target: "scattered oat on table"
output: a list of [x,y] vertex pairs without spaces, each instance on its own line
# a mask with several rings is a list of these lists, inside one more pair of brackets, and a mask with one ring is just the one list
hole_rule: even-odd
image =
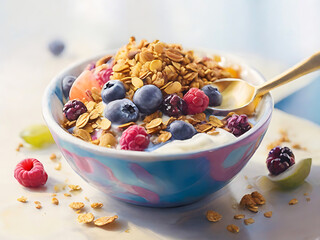
[[264,215],[266,218],[271,218],[272,216],[272,211],[267,211],[269,212],[265,212]]
[[227,228],[228,231],[234,233],[238,233],[240,229],[237,225],[231,224],[232,225],[228,225]]
[[66,197],[70,197],[73,196],[69,193],[64,193],[64,196]]
[[21,143],[19,143],[16,149],[17,152],[21,151],[20,150],[24,145]]
[[85,200],[89,202],[90,202],[90,199],[88,197],[84,197]]
[[56,193],[52,193],[51,196],[54,197],[58,195]]
[[49,160],[53,160],[53,161],[57,159],[57,157],[55,153],[52,153],[49,158],[51,159]]
[[70,191],[77,191],[83,189],[78,185],[74,185],[71,184],[67,186],[70,188]]
[[92,203],[91,206],[92,208],[97,209],[98,209],[103,207],[103,203],[95,202],[96,203]]
[[210,210],[208,210],[206,214],[207,219],[211,222],[217,222],[221,220],[222,219],[222,215],[217,212]]
[[245,225],[249,225],[254,223],[256,221],[252,218],[247,218],[249,219],[244,219],[244,221]]
[[299,202],[298,201],[295,197],[294,199],[292,199],[289,201],[289,205],[295,205]]
[[264,197],[259,192],[255,191],[250,194],[247,194],[243,196],[240,202],[240,206],[244,208],[246,208],[251,211],[255,213],[259,212],[258,211],[258,206],[260,205],[264,205],[266,201]]
[[238,215],[234,215],[234,219],[238,219],[236,220],[241,219],[242,219],[246,216],[243,214],[236,214]]
[[38,201],[33,202],[36,204],[36,208],[39,209],[43,208],[42,207],[40,202]]
[[57,198],[53,197],[52,199],[52,203],[56,205],[59,205],[59,202]]
[[253,187],[253,186],[249,184],[248,186],[247,184],[247,189],[252,189]]
[[308,197],[306,199],[306,201],[310,202],[308,201],[312,200]]
[[61,162],[59,162],[54,168],[55,170],[60,171],[62,167]]
[[27,202],[27,198],[23,196],[22,196],[16,200],[23,203],[26,203]]
[[94,219],[94,215],[91,213],[87,213],[85,214],[79,214],[77,218],[77,221],[80,223],[91,223]]
[[304,193],[304,196],[308,196],[310,194],[308,193]]
[[102,226],[112,223],[117,219],[119,218],[117,217],[119,216],[115,215],[111,217],[101,217],[95,220],[94,219],[94,224],[97,226]]
[[79,210],[83,208],[85,205],[84,203],[80,202],[73,202],[69,204],[69,207],[75,210]]

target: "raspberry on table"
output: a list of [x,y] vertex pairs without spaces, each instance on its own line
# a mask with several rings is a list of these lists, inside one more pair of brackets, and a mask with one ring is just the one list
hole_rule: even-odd
[[185,101],[175,94],[170,94],[165,97],[163,101],[162,106],[161,108],[163,113],[169,116],[178,117],[181,115],[186,115],[188,107]]
[[207,108],[209,103],[209,99],[207,95],[201,90],[197,88],[192,88],[184,95],[183,100],[187,103],[188,107],[188,114],[192,115],[194,114],[201,113]]
[[232,116],[227,119],[227,126],[226,126],[231,132],[231,133],[237,137],[243,134],[248,131],[251,127],[250,123],[249,123],[247,115],[243,114],[241,115],[233,114]]
[[123,132],[121,137],[120,140],[120,145],[122,150],[127,150],[142,151],[148,147],[149,143],[149,137],[145,130],[142,126],[136,125],[132,125]]
[[75,100],[70,100],[65,104],[63,108],[63,112],[66,118],[70,121],[77,120],[80,115],[88,111],[85,105],[81,101]]
[[291,166],[295,164],[295,157],[293,153],[290,148],[277,146],[278,147],[273,148],[269,153],[266,161],[269,172],[273,175],[277,175],[283,172],[289,168]]
[[44,169],[44,168],[41,162],[40,163],[37,159],[31,158],[30,158],[22,160],[20,163],[18,163],[14,171],[14,176],[20,184],[26,187],[38,187],[45,184],[48,178],[48,176]]

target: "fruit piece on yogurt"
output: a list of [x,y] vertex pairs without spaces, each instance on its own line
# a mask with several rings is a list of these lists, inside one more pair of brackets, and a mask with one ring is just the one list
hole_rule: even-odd
[[302,184],[309,174],[311,169],[312,162],[312,158],[307,158],[301,160],[296,164],[290,167],[285,171],[281,173],[276,176],[270,175],[267,176],[269,180],[276,184],[280,187],[284,189],[291,189],[297,187]]
[[92,88],[97,88],[100,92],[102,87],[101,86],[92,72],[88,70],[84,70],[78,77],[74,82],[70,90],[69,96],[69,100],[73,100],[76,99],[80,100],[87,99],[85,100],[90,101],[92,100],[90,95]]
[[29,126],[23,130],[21,131],[20,136],[23,140],[32,146],[38,148],[40,148],[46,145],[54,143],[54,141],[50,132],[47,126],[46,125],[38,124],[37,125],[33,125]]

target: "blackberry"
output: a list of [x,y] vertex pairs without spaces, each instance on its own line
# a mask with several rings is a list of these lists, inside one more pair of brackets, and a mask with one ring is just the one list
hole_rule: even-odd
[[171,95],[167,95],[164,99],[162,103],[161,109],[163,113],[171,117],[178,117],[182,115],[186,115],[187,113],[188,108],[186,102],[181,98],[178,95],[172,94]]
[[249,123],[247,115],[243,114],[241,115],[233,114],[232,116],[227,119],[227,127],[231,132],[231,133],[237,137],[243,134],[249,130],[250,128],[251,130],[251,126]]
[[70,121],[72,121],[78,119],[79,116],[84,113],[87,112],[87,108],[86,107],[81,101],[75,100],[70,100],[64,105],[63,112],[66,118]]
[[295,164],[295,157],[292,151],[287,147],[282,147],[278,146],[274,148],[269,152],[269,153],[266,161],[269,172],[273,175],[277,175],[283,172],[291,166]]

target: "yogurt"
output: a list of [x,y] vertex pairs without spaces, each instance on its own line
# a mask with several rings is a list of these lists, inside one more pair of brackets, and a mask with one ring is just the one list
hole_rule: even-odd
[[183,153],[202,150],[223,145],[227,143],[229,143],[237,139],[234,135],[223,129],[217,127],[216,131],[220,133],[216,135],[209,135],[205,133],[199,133],[194,136],[190,139],[186,140],[174,140],[160,147],[153,151],[153,152],[158,154],[179,153]]

